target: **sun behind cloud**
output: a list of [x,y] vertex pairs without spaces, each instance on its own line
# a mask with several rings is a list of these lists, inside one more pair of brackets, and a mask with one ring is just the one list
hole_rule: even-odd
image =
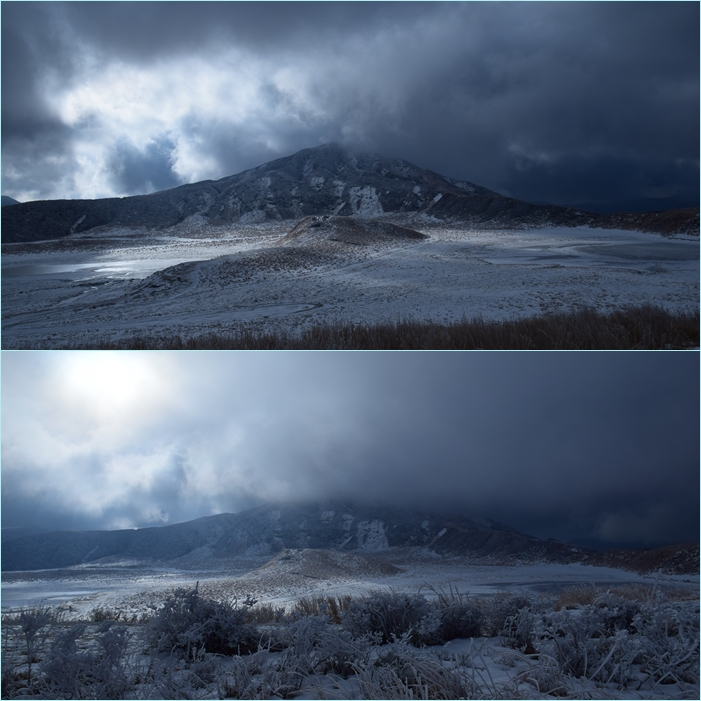
[[168,372],[171,364],[166,356],[160,353],[144,354],[99,351],[93,352],[60,354],[54,376],[54,388],[57,402],[63,407],[62,416],[71,418],[79,424],[92,426],[94,430],[112,432],[122,426],[132,426],[140,421],[150,424],[175,398],[177,387],[177,374]]

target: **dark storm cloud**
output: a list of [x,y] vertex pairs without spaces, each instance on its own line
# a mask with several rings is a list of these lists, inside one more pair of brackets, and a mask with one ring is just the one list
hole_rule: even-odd
[[[402,158],[449,176],[466,179],[516,197],[559,204],[588,202],[607,210],[632,201],[643,207],[698,204],[699,6],[691,2],[575,3],[2,3],[4,194],[27,197],[124,195],[130,186],[154,180],[134,172],[125,184],[112,178],[109,162],[119,143],[131,142],[135,162],[151,168],[148,145],[168,136],[177,144],[172,174],[179,182],[222,177],[307,147],[332,140]],[[158,97],[160,85],[168,103]]]
[[3,525],[111,527],[173,522],[223,511],[235,511],[272,500],[357,499],[488,516],[542,537],[659,543],[697,540],[699,513],[699,368],[696,354],[293,354],[9,354],[3,356]]
[[174,143],[167,138],[161,138],[148,144],[143,151],[128,143],[120,143],[116,147],[109,165],[113,172],[116,191],[132,195],[148,193],[175,187],[180,184],[172,169]]

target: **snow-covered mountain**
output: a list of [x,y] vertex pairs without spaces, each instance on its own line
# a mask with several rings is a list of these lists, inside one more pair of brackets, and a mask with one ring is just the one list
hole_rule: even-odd
[[[370,554],[396,547],[420,547],[441,555],[464,555],[503,561],[583,562],[616,566],[619,560],[634,569],[645,569],[647,560],[638,554],[597,553],[589,549],[532,537],[503,524],[484,518],[474,519],[459,515],[426,513],[384,506],[366,506],[335,501],[320,504],[271,504],[235,514],[225,513],[167,526],[115,531],[65,531],[21,536],[2,542],[2,570],[7,571],[59,568],[117,557],[168,563],[195,553],[200,561],[241,556],[273,556],[287,550],[318,550],[360,554]],[[693,564],[693,548],[681,556],[677,547],[649,562],[661,568],[669,558],[676,558],[676,569],[681,571],[698,570],[698,546]]]
[[618,228],[653,230],[659,233],[698,232],[698,210],[685,210],[671,218],[656,219],[647,215],[600,215],[565,207],[532,204],[504,196],[473,183],[455,180],[418,167],[404,160],[354,152],[337,144],[332,143],[299,151],[295,154],[216,181],[204,181],[146,195],[95,200],[51,200],[30,202],[2,209],[3,242],[54,239],[104,226],[163,228],[175,225],[195,215],[213,226],[274,220],[294,220],[313,215],[330,215],[370,217],[412,214],[463,222],[475,227],[512,228],[547,226],[604,226],[612,216]]

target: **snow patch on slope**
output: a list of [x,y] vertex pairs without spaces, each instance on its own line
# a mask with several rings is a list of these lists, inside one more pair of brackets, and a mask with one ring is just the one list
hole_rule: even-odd
[[359,521],[357,528],[357,540],[359,549],[368,552],[374,552],[386,549],[389,547],[383,523],[377,520],[370,521]]
[[354,187],[350,189],[350,204],[353,214],[370,217],[383,214],[383,209],[376,191],[374,187],[365,186],[367,187]]

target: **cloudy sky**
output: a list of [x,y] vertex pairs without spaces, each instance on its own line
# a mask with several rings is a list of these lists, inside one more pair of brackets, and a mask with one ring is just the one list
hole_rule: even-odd
[[587,205],[602,211],[699,206],[699,6],[698,2],[428,3],[41,2],[2,2],[2,193],[19,199],[92,198],[140,194],[206,179],[217,179],[330,140],[397,158],[528,201]]
[[53,528],[115,528],[171,523],[220,512],[241,510],[272,500],[321,500],[328,498],[365,500],[488,516],[541,537],[656,543],[699,541],[699,366],[697,353],[248,353],[4,352],[2,358],[2,525]]

